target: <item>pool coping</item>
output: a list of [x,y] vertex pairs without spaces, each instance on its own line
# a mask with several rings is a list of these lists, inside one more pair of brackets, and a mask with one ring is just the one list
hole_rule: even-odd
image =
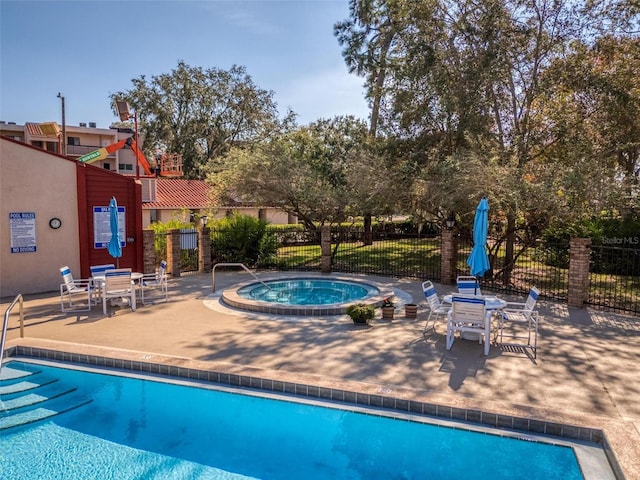
[[[356,279],[346,276],[301,274],[283,279],[281,276],[266,276],[257,280],[253,280],[237,284],[232,287],[223,290],[220,296],[220,301],[231,307],[246,311],[280,315],[314,316],[344,315],[348,306],[360,304],[371,305],[375,307],[381,306],[384,300],[394,296],[393,288],[375,282]],[[289,281],[298,279],[337,281],[346,282],[376,288],[379,293],[362,299],[338,304],[316,305],[290,305],[253,300],[240,296],[238,290],[254,284],[272,281]]]
[[617,479],[624,480],[625,476],[604,430],[598,427],[589,427],[555,421],[542,420],[533,415],[524,416],[496,413],[476,408],[446,405],[427,400],[429,393],[403,388],[388,388],[360,382],[323,377],[312,374],[299,374],[219,362],[203,362],[186,358],[159,354],[54,341],[22,338],[11,342],[5,349],[5,360],[25,358],[41,359],[87,366],[111,368],[136,373],[162,375],[219,384],[224,386],[248,388],[273,393],[294,395],[298,397],[347,403],[352,405],[387,410],[406,414],[421,415],[448,421],[468,422],[473,425],[512,432],[550,437],[547,443],[553,443],[553,437],[563,440],[588,443],[601,446],[611,469]]

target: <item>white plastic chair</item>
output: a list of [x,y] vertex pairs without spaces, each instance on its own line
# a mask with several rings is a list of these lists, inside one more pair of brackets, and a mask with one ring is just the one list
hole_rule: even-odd
[[[499,327],[497,343],[500,345],[517,347],[530,348],[535,359],[537,356],[537,342],[539,321],[539,317],[538,313],[535,309],[540,292],[538,288],[532,287],[525,302],[508,302],[506,307],[502,309],[499,322]],[[513,339],[527,340],[523,341],[504,342],[504,336]],[[505,335],[505,327],[509,328],[509,333]]]
[[[422,283],[422,288],[426,299],[429,306],[430,312],[424,327],[423,333],[427,331],[431,327],[435,332],[435,326],[438,316],[443,316],[448,314],[450,310],[450,306],[443,304],[440,300],[433,284],[431,281],[426,281]],[[433,323],[431,323],[431,319],[433,316]]]
[[[154,298],[157,296],[164,299],[164,301],[168,301],[168,281],[166,272],[167,262],[163,260],[161,262],[157,272],[149,274],[145,274],[140,281],[141,300],[142,304],[145,304],[145,297],[150,298]],[[155,297],[153,294],[154,290],[156,293]]]
[[[64,283],[60,284],[61,308],[62,312],[75,311],[90,311],[91,307],[95,302],[93,297],[94,293],[93,282],[89,279],[74,279],[68,266],[63,266],[60,270]],[[76,306],[73,301],[74,297],[78,298],[81,297],[85,299],[82,306]],[[67,306],[65,309],[65,298],[67,302]]]
[[128,298],[129,300],[132,311],[136,311],[136,301],[135,284],[132,280],[130,268],[125,268],[121,269],[105,270],[105,278],[102,290],[103,314],[107,316],[107,300],[111,298]]
[[[104,276],[105,271],[108,270],[114,269],[117,267],[113,264],[104,264],[98,265],[90,266],[90,270],[92,279],[97,276]],[[94,282],[94,291],[96,298],[96,300],[100,299],[101,291],[101,282]]]
[[480,284],[475,276],[457,276],[456,282],[459,294],[468,295],[481,295]]
[[448,315],[446,341],[446,349],[450,350],[455,339],[455,333],[459,332],[461,335],[465,333],[476,333],[479,337],[479,344],[484,340],[484,355],[488,355],[490,346],[491,312],[487,311],[484,299],[473,296],[461,295],[454,295],[452,299],[452,308]]

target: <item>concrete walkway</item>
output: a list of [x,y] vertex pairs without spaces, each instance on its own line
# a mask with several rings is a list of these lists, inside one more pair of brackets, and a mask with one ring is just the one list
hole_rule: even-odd
[[[541,321],[538,356],[535,360],[520,350],[492,346],[488,357],[482,356],[482,347],[475,342],[456,340],[450,352],[445,350],[445,323],[440,321],[434,332],[422,335],[428,309],[418,281],[380,277],[364,277],[410,294],[420,307],[417,320],[407,320],[400,312],[392,322],[375,319],[369,327],[355,326],[347,316],[320,318],[278,317],[234,311],[219,304],[219,294],[213,294],[211,273],[171,279],[169,283],[170,302],[138,307],[137,312],[114,306],[105,318],[100,305],[83,314],[60,313],[59,294],[26,296],[25,301],[25,338],[21,339],[17,313],[10,316],[7,346],[51,342],[161,354],[211,364],[231,364],[302,376],[316,376],[327,381],[350,381],[392,389],[413,390],[433,403],[548,420],[604,430],[626,479],[640,479],[640,318],[586,309],[571,309],[559,304],[539,302]],[[217,292],[237,283],[252,280],[248,274],[216,272]],[[450,292],[451,286],[436,285],[440,295]],[[12,299],[3,299],[1,306],[3,313]]]

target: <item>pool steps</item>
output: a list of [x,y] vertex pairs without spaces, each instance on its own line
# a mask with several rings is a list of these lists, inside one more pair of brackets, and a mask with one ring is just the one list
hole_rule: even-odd
[[91,402],[91,399],[77,393],[77,389],[66,385],[54,378],[47,376],[36,370],[19,369],[4,367],[0,375],[0,431],[44,420],[78,408]]

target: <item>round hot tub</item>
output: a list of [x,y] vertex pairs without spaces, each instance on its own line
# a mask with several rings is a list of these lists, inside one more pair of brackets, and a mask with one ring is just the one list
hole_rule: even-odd
[[338,277],[322,278],[308,277],[276,279],[251,282],[223,291],[221,298],[224,303],[233,307],[250,311],[279,314],[308,316],[319,315],[337,315],[344,314],[349,305],[360,303],[379,306],[383,299],[393,295],[393,291],[389,288],[380,286],[373,283]]

